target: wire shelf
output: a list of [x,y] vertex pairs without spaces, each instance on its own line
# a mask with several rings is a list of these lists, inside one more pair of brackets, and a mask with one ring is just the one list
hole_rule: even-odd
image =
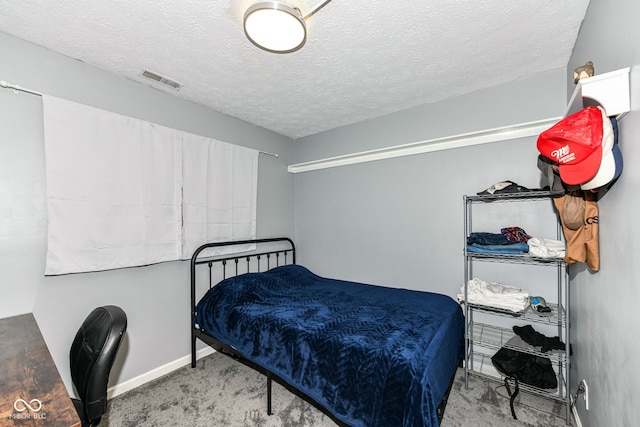
[[467,258],[481,261],[505,263],[526,264],[542,264],[546,265],[551,264],[555,264],[562,265],[564,262],[563,258],[553,257],[537,257],[527,254],[495,254],[471,252],[467,251],[465,254]]
[[[473,375],[503,384],[505,377],[498,372],[491,361],[491,355],[483,354],[484,353],[474,352],[471,357],[472,369],[467,370],[469,374]],[[537,395],[555,400],[564,403],[567,398],[567,393],[566,382],[561,373],[555,372],[558,379],[558,387],[554,389],[542,389],[519,382],[519,386],[521,390]],[[515,387],[515,383],[512,379],[508,379],[510,386]]]
[[511,318],[516,318],[523,321],[539,323],[547,325],[558,326],[564,327],[566,323],[565,307],[557,304],[549,303],[546,305],[551,308],[551,312],[547,313],[541,313],[533,310],[528,307],[524,311],[516,312],[489,306],[469,303],[469,307],[478,311],[501,316]]
[[469,195],[465,196],[467,201],[473,203],[477,203],[501,201],[509,201],[526,200],[544,198],[557,197],[562,195],[565,193],[562,193],[540,190],[532,190],[532,191],[513,193],[504,193],[480,195]]
[[503,347],[509,348],[542,357],[546,357],[553,363],[558,365],[566,363],[566,352],[561,350],[555,350],[547,352],[542,352],[539,347],[535,347],[524,342],[518,344],[506,343],[516,335],[512,329],[504,328],[493,325],[478,323],[474,323],[470,338],[474,344],[490,349],[497,350]]

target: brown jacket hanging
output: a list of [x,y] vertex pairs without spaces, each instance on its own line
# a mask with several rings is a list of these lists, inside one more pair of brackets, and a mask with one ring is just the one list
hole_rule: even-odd
[[[598,208],[596,198],[596,194],[589,191],[578,191],[563,196],[554,198],[554,204],[560,215],[561,220],[566,241],[566,251],[564,261],[569,265],[579,262],[585,262],[591,271],[598,271],[600,267],[599,248],[599,243]],[[571,224],[571,215],[563,215],[563,210],[568,197],[582,197],[584,200],[584,221],[578,228]],[[565,223],[566,216],[570,226]],[[576,203],[572,199],[571,204]]]

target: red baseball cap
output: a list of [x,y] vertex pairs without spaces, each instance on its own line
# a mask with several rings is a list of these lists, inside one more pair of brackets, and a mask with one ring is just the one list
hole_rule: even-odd
[[537,141],[538,150],[544,156],[558,163],[561,180],[570,185],[578,185],[590,181],[597,173],[601,163],[602,154],[603,126],[603,119],[604,115],[599,107],[590,106],[564,118],[549,129],[540,134]]

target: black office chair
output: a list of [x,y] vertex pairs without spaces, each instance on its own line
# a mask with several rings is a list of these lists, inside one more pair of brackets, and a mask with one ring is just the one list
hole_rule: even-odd
[[83,427],[97,426],[106,411],[107,397],[107,385],[109,376],[114,360],[127,327],[127,318],[125,312],[117,306],[102,306],[92,311],[85,320],[76,335],[71,347],[70,354],[71,377],[80,399],[71,399],[81,419]]

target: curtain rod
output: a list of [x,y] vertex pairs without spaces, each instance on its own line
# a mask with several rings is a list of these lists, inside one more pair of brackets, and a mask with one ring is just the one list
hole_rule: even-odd
[[[0,87],[9,89],[13,89],[15,92],[19,91],[39,96],[43,95],[42,93],[16,85],[11,84],[3,80],[0,80]],[[280,155],[273,153],[259,150],[259,154],[262,154],[278,158]]]
[[1,81],[0,82],[0,87],[11,89],[15,91],[20,91],[40,96],[42,96],[42,93],[21,87],[17,85],[13,85],[3,80]]

